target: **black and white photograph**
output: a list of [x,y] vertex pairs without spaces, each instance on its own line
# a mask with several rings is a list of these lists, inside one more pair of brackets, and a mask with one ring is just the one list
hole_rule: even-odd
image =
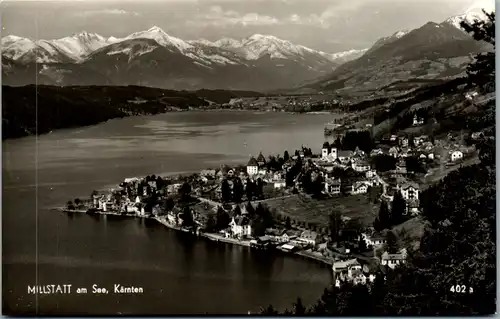
[[8,316],[362,316],[485,316],[497,313],[495,46],[495,0],[7,0],[0,2],[2,149],[2,314]]

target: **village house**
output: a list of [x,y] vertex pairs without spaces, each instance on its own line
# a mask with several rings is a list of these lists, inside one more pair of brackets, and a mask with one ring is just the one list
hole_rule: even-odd
[[178,189],[183,185],[180,183],[174,183],[176,184],[167,185],[167,194],[172,194],[177,193]]
[[356,260],[357,261],[350,264],[349,264],[347,268],[347,272],[346,281],[350,282],[354,285],[358,285],[359,284],[364,285],[368,282],[366,281],[373,282],[375,278],[375,274],[368,274],[369,270],[367,266],[368,265],[363,266]]
[[325,192],[328,194],[340,194],[341,190],[341,183],[340,179],[336,180],[331,178],[327,178],[325,181]]
[[362,232],[361,237],[365,242],[366,246],[379,247],[385,244],[386,242],[386,238],[380,234],[375,234],[371,236],[365,233],[363,233]]
[[387,266],[392,269],[401,264],[406,262],[407,252],[405,248],[402,248],[398,253],[394,254],[389,254],[386,250],[381,256],[381,265],[386,266]]
[[303,231],[298,239],[299,240],[307,244],[314,246],[317,244],[318,236],[317,232],[306,230],[304,231]]
[[252,228],[250,224],[250,222],[247,217],[242,216],[238,216],[237,218],[233,217],[229,225],[231,229],[232,234],[236,237],[250,237],[252,234]]
[[247,167],[247,174],[250,176],[256,175],[258,173],[259,165],[257,161],[254,157],[251,157],[248,163],[246,169]]
[[337,148],[333,147],[332,147],[326,143],[323,145],[322,152],[322,160],[331,162],[336,160],[337,158]]
[[411,182],[405,182],[405,183],[397,185],[397,189],[401,192],[403,198],[408,201],[411,200],[418,200],[419,198],[419,185],[415,183]]
[[367,154],[363,151],[357,146],[352,154],[353,157],[360,158],[364,158],[366,155]]
[[353,161],[352,166],[353,169],[358,172],[365,172],[371,169],[370,163],[364,160],[355,160],[357,161]]
[[275,180],[274,183],[274,187],[275,189],[279,189],[286,188],[286,181],[282,179],[280,180]]
[[416,115],[414,115],[413,122],[413,126],[417,126],[425,124],[424,123],[424,119],[420,117],[419,117]]
[[211,177],[214,178],[216,174],[216,170],[212,169],[204,169],[206,170],[202,170],[200,173],[201,176]]
[[376,170],[368,169],[370,170],[366,171],[365,176],[368,178],[373,178],[378,175],[377,174]]
[[295,242],[296,240],[300,235],[300,231],[292,230],[288,230],[284,232],[281,237],[282,237],[281,241],[285,243]]
[[466,99],[471,100],[472,100],[476,97],[478,96],[478,92],[474,91],[470,92],[467,92],[465,95]]
[[338,157],[339,161],[343,164],[345,164],[349,163],[350,160],[353,155],[353,153],[352,151],[344,150],[340,150],[338,153]]
[[484,137],[484,134],[481,132],[473,132],[471,135],[471,139],[476,140],[478,140]]
[[137,210],[136,212],[137,216],[141,217],[145,217],[149,215],[150,214],[146,213],[145,209],[145,205],[141,203],[142,204],[137,204]]
[[398,154],[399,152],[397,147],[394,146],[390,148],[388,152],[390,156],[392,156],[396,158],[398,157]]
[[375,156],[384,154],[383,150],[379,148],[375,149],[373,149],[370,153],[370,157],[374,157]]
[[263,167],[266,163],[265,157],[263,156],[262,152],[260,152],[257,158],[257,162],[259,167]]
[[457,161],[463,158],[464,155],[462,151],[456,150],[450,152],[450,157],[451,161]]
[[365,183],[367,182],[357,182],[353,185],[351,194],[355,195],[360,194],[364,194],[368,192],[368,185]]

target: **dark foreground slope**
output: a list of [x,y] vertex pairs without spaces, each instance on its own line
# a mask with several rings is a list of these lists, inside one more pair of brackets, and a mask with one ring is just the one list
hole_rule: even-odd
[[186,109],[206,106],[213,102],[220,103],[225,103],[234,97],[260,95],[256,92],[238,92],[219,90],[215,91],[205,90],[195,92],[179,91],[133,86],[85,86],[65,87],[28,85],[23,87],[3,86],[2,99],[2,139],[47,133],[55,129],[93,125],[110,119],[123,117],[131,115],[156,114],[166,112],[173,108]]

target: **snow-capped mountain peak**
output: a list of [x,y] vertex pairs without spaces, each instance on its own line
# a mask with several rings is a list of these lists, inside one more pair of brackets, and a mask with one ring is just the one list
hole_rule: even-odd
[[233,49],[241,47],[241,41],[231,38],[224,37],[214,42],[214,44],[215,46],[227,49]]
[[404,36],[409,33],[409,30],[400,30],[396,32],[391,36],[397,38],[398,38],[398,39]]
[[186,41],[190,44],[193,45],[197,45],[197,44],[201,45],[217,47],[219,46],[215,44],[216,43],[210,41],[206,39],[200,39],[196,40],[192,40]]
[[158,26],[154,26],[149,29],[145,31],[136,32],[131,34],[125,38],[126,40],[131,39],[143,38],[155,40],[159,44],[166,47],[171,46],[175,47],[181,51],[181,52],[185,52],[187,50],[192,49],[193,46],[187,42],[183,40],[169,35]]
[[470,10],[464,14],[451,17],[444,21],[443,23],[447,23],[452,25],[461,30],[462,30],[460,24],[463,20],[469,23],[473,23],[476,20],[483,20],[487,19],[487,17],[481,9],[477,8]]

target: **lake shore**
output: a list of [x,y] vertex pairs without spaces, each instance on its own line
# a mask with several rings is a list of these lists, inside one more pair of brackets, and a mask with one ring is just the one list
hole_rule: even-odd
[[[198,232],[194,232],[188,229],[170,223],[166,217],[162,216],[156,216],[154,217],[140,217],[141,218],[152,219],[166,227],[173,230],[191,234],[205,238],[211,241],[247,247],[251,246],[251,240],[241,240],[227,237],[214,233]],[[331,266],[334,262],[329,258],[307,251],[300,250],[295,252],[285,254],[290,255],[299,256],[306,259],[322,263]],[[126,217],[139,217],[134,215],[125,215],[120,213],[96,211],[88,214],[97,215],[110,215]],[[67,213],[88,213],[87,210],[83,210],[79,209],[71,210],[61,207],[57,207],[52,210]],[[275,248],[279,251],[285,253],[281,249]]]

